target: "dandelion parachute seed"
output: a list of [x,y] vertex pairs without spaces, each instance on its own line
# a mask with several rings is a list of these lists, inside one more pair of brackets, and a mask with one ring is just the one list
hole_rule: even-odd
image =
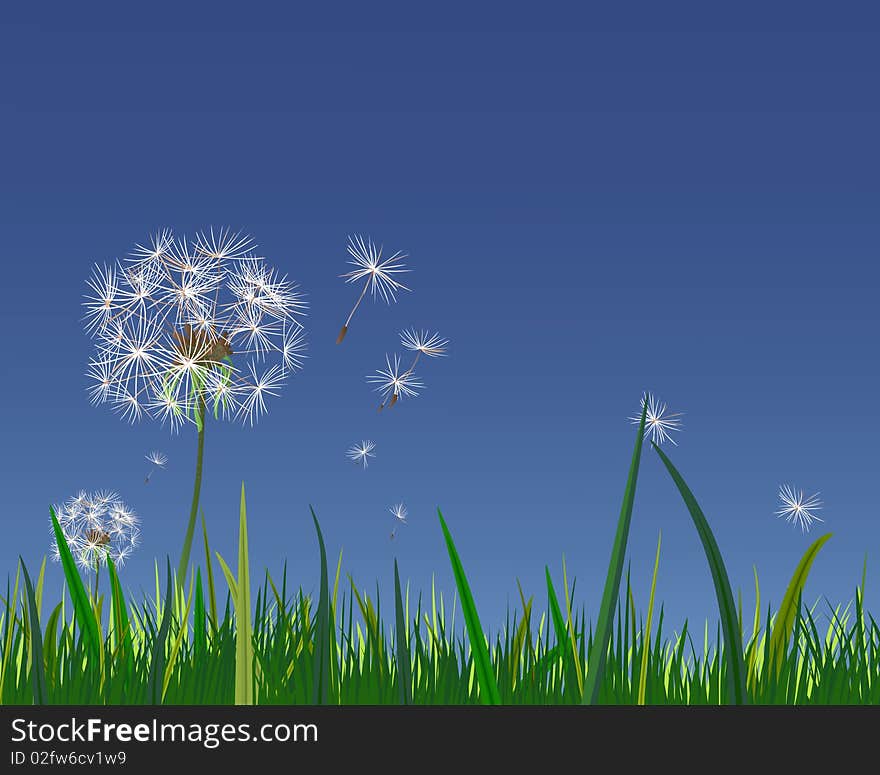
[[394,405],[400,397],[405,396],[415,397],[424,386],[412,373],[412,368],[405,372],[401,372],[401,365],[399,356],[394,354],[393,366],[390,358],[386,353],[386,369],[379,369],[372,375],[366,377],[367,381],[379,385],[374,389],[383,395],[383,405],[390,400],[389,407]]
[[[682,431],[680,418],[682,413],[672,413],[668,412],[666,404],[660,401],[650,393],[646,393],[642,399],[640,409],[644,408],[647,401],[645,429],[645,438],[650,437],[655,444],[660,445],[667,441],[677,445],[670,433]],[[641,421],[641,416],[628,418],[631,423],[638,425]]]
[[156,469],[163,469],[166,467],[168,460],[167,456],[159,451],[152,451],[145,456],[145,459],[152,464],[152,468],[145,477],[145,483],[149,483],[152,476]]
[[368,465],[368,458],[375,457],[374,451],[375,445],[371,440],[364,440],[358,445],[352,445],[346,452],[347,457],[355,463],[362,463],[365,469]]
[[779,487],[778,496],[781,502],[781,507],[775,512],[777,518],[784,517],[786,522],[791,522],[800,526],[804,533],[809,531],[814,521],[820,522],[824,521],[814,513],[824,508],[822,502],[819,498],[819,492],[807,497],[803,490],[797,490],[789,485],[783,485]]
[[402,262],[408,255],[399,251],[382,260],[382,246],[377,247],[371,240],[358,235],[350,238],[347,250],[352,259],[348,263],[355,266],[354,270],[341,275],[349,284],[364,280],[364,286],[341,330],[336,343],[341,343],[345,337],[353,316],[369,289],[374,300],[381,296],[387,305],[397,301],[396,293],[402,290],[410,290],[394,277],[399,274],[409,272]]

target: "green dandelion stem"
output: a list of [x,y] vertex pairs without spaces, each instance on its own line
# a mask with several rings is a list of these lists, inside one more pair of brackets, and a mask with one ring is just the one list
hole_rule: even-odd
[[178,584],[182,587],[186,580],[187,572],[198,512],[202,477],[206,408],[203,394],[199,392],[197,411],[198,420],[197,455],[194,488],[190,515],[180,559],[177,575]]

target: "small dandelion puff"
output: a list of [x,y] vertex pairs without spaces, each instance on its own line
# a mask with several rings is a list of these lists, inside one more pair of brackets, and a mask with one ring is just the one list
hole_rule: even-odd
[[417,331],[414,329],[409,329],[401,332],[400,336],[403,347],[420,355],[423,354],[429,357],[440,357],[445,356],[449,341],[441,338],[438,333],[430,334],[426,331]]
[[[647,403],[645,427],[645,438],[650,437],[653,442],[658,445],[668,441],[675,445],[677,444],[670,434],[674,432],[678,432],[682,430],[680,417],[682,413],[672,413],[668,412],[666,404],[660,401],[650,393],[646,393],[642,399],[641,406],[644,410]],[[634,424],[638,425],[641,421],[641,416],[627,418]]]
[[389,407],[394,405],[402,396],[416,397],[419,390],[424,388],[424,384],[417,379],[412,373],[412,368],[402,373],[400,359],[398,354],[394,354],[393,365],[390,357],[386,353],[386,368],[377,370],[374,374],[366,377],[369,383],[378,384],[374,391],[382,393],[383,403],[380,409],[387,403]]
[[[80,492],[63,504],[53,507],[63,536],[77,565],[86,572],[95,572],[110,559],[118,568],[126,561],[138,544],[140,520],[132,509],[122,502],[117,494],[111,491],[101,491],[94,493]],[[55,561],[61,561],[61,550],[52,530],[53,539],[50,548],[50,556]]]
[[823,509],[823,504],[819,497],[819,492],[807,497],[803,490],[797,490],[788,484],[780,486],[778,494],[781,504],[780,508],[775,512],[777,518],[784,517],[786,522],[791,522],[800,526],[804,533],[809,531],[814,521],[823,522],[824,520],[817,516],[815,512]]
[[374,300],[381,297],[388,305],[397,301],[396,292],[411,290],[396,279],[395,275],[412,271],[404,267],[403,260],[409,256],[399,251],[382,260],[382,246],[377,247],[369,237],[366,242],[362,236],[349,237],[347,250],[351,258],[348,263],[355,266],[355,270],[339,275],[349,283],[355,283],[364,280],[364,286],[341,330],[336,343],[341,343],[345,337],[353,316],[369,289]]
[[353,445],[346,451],[346,456],[356,464],[361,463],[365,469],[368,465],[368,458],[375,457],[374,451],[375,447],[374,441],[364,440],[358,445]]
[[149,483],[152,476],[156,469],[163,469],[166,467],[168,460],[167,456],[158,450],[153,450],[144,457],[153,466],[145,478],[145,483]]

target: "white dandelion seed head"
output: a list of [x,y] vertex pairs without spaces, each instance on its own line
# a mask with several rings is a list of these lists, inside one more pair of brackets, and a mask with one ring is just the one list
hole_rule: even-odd
[[349,238],[347,250],[352,259],[347,263],[356,266],[354,270],[340,275],[350,284],[365,278],[373,298],[381,297],[388,305],[397,300],[396,293],[402,290],[409,291],[410,289],[397,280],[395,276],[411,271],[404,266],[403,261],[409,256],[399,251],[384,259],[382,257],[382,246],[378,246],[370,239],[365,240],[359,234]]
[[823,508],[823,504],[819,497],[819,492],[806,497],[804,491],[787,484],[780,486],[778,493],[781,506],[775,513],[778,519],[784,517],[786,521],[800,526],[804,533],[809,531],[814,521],[820,522],[824,521],[815,513]]
[[356,464],[361,463],[365,469],[368,465],[368,459],[375,456],[374,450],[376,445],[371,440],[362,440],[360,444],[353,444],[346,452],[346,456]]
[[374,390],[381,393],[384,400],[396,395],[400,398],[405,396],[414,397],[418,395],[418,390],[423,389],[424,385],[410,370],[402,371],[400,358],[396,353],[393,357],[393,364],[390,357],[386,353],[386,368],[377,370],[373,375],[366,376],[367,381],[378,385]]
[[[308,305],[295,285],[257,254],[251,238],[225,229],[200,232],[191,240],[176,238],[167,228],[153,235],[145,245],[137,245],[125,263],[95,268],[86,288],[84,326],[95,342],[95,352],[87,365],[88,395],[93,404],[109,403],[123,418],[133,423],[146,416],[168,423],[173,432],[186,423],[197,423],[198,413],[215,409],[225,419],[237,418],[250,423],[267,411],[266,396],[279,396],[280,377],[303,366],[305,339],[301,320]],[[260,378],[254,376],[257,362],[266,366]]]
[[404,503],[400,502],[388,508],[390,512],[399,522],[406,524],[407,522],[408,511]]
[[430,334],[427,330],[419,331],[415,329],[408,329],[400,333],[401,345],[408,350],[421,353],[429,357],[438,357],[445,356],[449,341],[441,338],[438,333]]
[[[93,493],[81,491],[61,505],[53,507],[63,536],[77,565],[86,572],[93,572],[110,559],[119,566],[115,558],[121,557],[124,563],[138,543],[140,521],[134,511],[121,501],[117,493],[110,491],[100,491]],[[55,561],[60,561],[61,551],[53,529],[51,533],[50,556]]]
[[[668,412],[667,405],[650,393],[646,393],[642,398],[640,409],[646,411],[645,432],[645,438],[650,438],[655,444],[660,445],[667,441],[676,446],[676,442],[670,433],[682,431],[681,414]],[[632,424],[640,425],[641,415],[628,418]]]

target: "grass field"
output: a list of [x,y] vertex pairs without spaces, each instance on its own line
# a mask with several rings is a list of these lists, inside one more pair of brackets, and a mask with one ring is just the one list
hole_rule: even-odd
[[810,567],[829,535],[818,538],[802,557],[778,611],[763,610],[756,572],[754,613],[744,615],[741,594],[735,603],[721,554],[705,516],[672,461],[652,444],[683,498],[703,545],[718,599],[717,624],[669,629],[654,595],[657,563],[645,613],[637,613],[624,560],[643,442],[644,412],[626,486],[601,606],[594,619],[572,603],[574,585],[566,570],[554,581],[548,568],[539,604],[519,588],[520,605],[494,633],[484,631],[449,527],[438,512],[457,587],[451,601],[434,591],[416,595],[401,584],[396,563],[393,601],[382,601],[360,589],[328,560],[318,519],[313,513],[321,570],[317,599],[307,596],[285,572],[253,578],[249,566],[245,493],[242,488],[237,569],[211,551],[203,516],[204,561],[180,585],[169,561],[157,566],[154,599],[127,600],[111,561],[106,565],[107,591],[99,594],[83,583],[53,512],[66,583],[59,600],[47,604],[43,564],[34,578],[22,561],[7,582],[0,618],[0,704],[129,704],[565,704],[588,703],[663,704],[735,704],[880,703],[880,627],[863,608],[864,574],[849,605],[803,605],[801,595]]

